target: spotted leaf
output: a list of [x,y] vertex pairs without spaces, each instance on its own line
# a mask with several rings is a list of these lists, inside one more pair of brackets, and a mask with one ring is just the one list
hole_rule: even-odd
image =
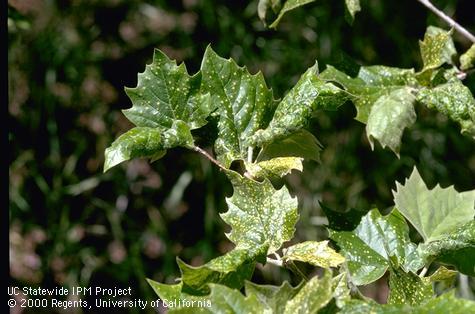
[[381,96],[374,104],[371,109],[366,126],[366,133],[372,148],[374,147],[373,139],[377,139],[381,144],[383,148],[387,146],[395,153],[399,155],[401,140],[404,129],[412,125],[416,120],[416,114],[414,108],[415,97],[408,88],[401,88],[393,91],[386,95]]
[[458,79],[432,88],[423,88],[417,95],[417,100],[428,107],[433,108],[446,115],[460,124],[462,133],[470,136],[475,139],[475,100],[469,88],[463,85]]
[[391,267],[396,269],[401,267],[407,272],[412,271],[414,272],[423,267],[423,261],[418,255],[414,244],[410,242],[408,233],[409,229],[402,215],[395,209],[386,216],[382,216],[377,209],[372,209],[367,215],[363,216],[358,226],[352,231],[334,231],[330,230],[330,237],[336,241],[346,259],[351,280],[355,285],[365,285],[377,280]]
[[452,35],[452,31],[447,31],[433,26],[429,26],[426,31],[423,41],[419,42],[423,64],[424,66],[422,71],[430,69],[434,69],[439,67],[445,63],[453,64],[452,58],[457,54],[451,35]]
[[258,146],[262,146],[287,137],[305,127],[316,110],[335,110],[347,100],[347,94],[332,83],[328,83],[320,79],[318,75],[318,65],[316,64],[305,72],[295,86],[289,91],[278,105],[276,110],[269,125],[266,129],[260,130],[250,138],[250,142]]
[[297,206],[297,199],[292,197],[285,186],[278,190],[276,190],[267,178],[262,182],[258,182],[244,177],[233,171],[226,172],[232,183],[234,191],[232,197],[226,199],[229,210],[225,213],[221,215],[224,221],[232,227],[232,231],[226,235],[239,248],[247,249],[266,244],[268,245],[268,255],[279,249],[284,242],[290,240],[293,236],[298,217]]
[[339,254],[332,249],[328,245],[328,241],[323,241],[319,242],[315,241],[306,241],[289,247],[284,250],[283,261],[300,261],[308,263],[312,265],[324,268],[335,267],[339,265],[345,261],[344,257]]
[[260,180],[266,178],[277,179],[282,177],[288,174],[293,170],[303,171],[302,158],[294,157],[278,157],[272,159],[255,163],[245,163],[247,172],[250,176],[256,179]]
[[332,290],[332,276],[330,271],[326,270],[322,278],[316,276],[309,280],[287,304],[283,313],[285,314],[306,313],[315,313],[326,305],[331,299],[333,295]]
[[366,124],[368,120],[372,108],[376,101],[381,97],[387,95],[396,90],[403,88],[409,88],[419,85],[415,77],[415,73],[413,69],[402,69],[383,66],[373,66],[361,67],[357,76],[353,78],[329,65],[326,70],[321,73],[320,78],[329,81],[335,82],[341,85],[349,93],[351,101],[355,104],[357,111],[356,120]]
[[267,88],[262,72],[252,75],[243,67],[239,67],[231,58],[227,60],[218,56],[209,46],[204,56],[201,68],[203,76],[203,90],[209,93],[219,115],[218,130],[218,137],[215,144],[215,150],[219,161],[223,163],[228,168],[233,160],[246,159],[250,145],[247,139],[252,136],[259,129],[264,128],[268,125],[276,104],[271,90]]
[[401,304],[418,305],[432,298],[434,293],[432,288],[432,284],[423,280],[418,276],[412,273],[406,273],[400,270],[395,269],[391,269],[389,279],[390,295],[389,293],[388,304]]
[[203,94],[200,89],[201,77],[199,73],[193,76],[189,75],[184,64],[178,65],[159,50],[155,50],[152,64],[146,66],[145,72],[138,74],[138,85],[134,88],[125,88],[133,104],[131,108],[123,111],[124,115],[138,127],[131,130],[120,137],[106,150],[105,171],[123,161],[137,157],[149,157],[156,159],[164,155],[166,149],[178,146],[193,147],[193,138],[190,131],[206,124],[206,120],[212,109],[209,94]]
[[410,177],[406,180],[404,185],[396,183],[397,191],[393,191],[394,199],[397,208],[411,223],[421,235],[426,243],[443,238],[447,236],[454,231],[462,224],[472,220],[474,216],[475,190],[459,193],[452,186],[444,189],[438,185],[431,190],[428,189],[415,167]]
[[271,310],[271,313],[283,313],[286,305],[288,301],[295,297],[295,295],[299,292],[303,285],[302,283],[296,287],[292,287],[287,281],[284,281],[281,286],[264,285],[260,285],[249,282],[245,282],[245,291],[247,296],[255,295],[260,302],[265,305],[265,307]]
[[437,240],[420,244],[418,249],[422,257],[426,260],[436,260],[437,262],[455,266],[461,272],[471,276],[475,276],[475,221],[472,220],[459,227],[454,231],[448,233],[443,237]]
[[465,71],[475,67],[475,44],[472,44],[472,45],[464,54],[460,56],[460,66],[461,70]]

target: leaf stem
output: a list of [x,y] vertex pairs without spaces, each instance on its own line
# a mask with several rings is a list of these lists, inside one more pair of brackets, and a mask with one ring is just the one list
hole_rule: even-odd
[[475,36],[472,34],[462,26],[456,22],[442,11],[437,8],[428,0],[416,0],[422,4],[447,23],[462,35],[469,40],[474,43],[475,43]]
[[221,170],[227,170],[227,168],[223,166],[220,162],[210,155],[208,152],[201,148],[197,146],[193,146],[192,149],[197,152],[203,155],[207,158],[213,163],[218,166]]
[[428,269],[428,266],[426,266],[426,268],[425,266],[419,274],[419,278],[420,276],[421,278],[425,276],[424,275],[427,273]]
[[273,259],[268,257],[266,261],[267,263],[275,265],[280,267],[284,267],[282,260]]

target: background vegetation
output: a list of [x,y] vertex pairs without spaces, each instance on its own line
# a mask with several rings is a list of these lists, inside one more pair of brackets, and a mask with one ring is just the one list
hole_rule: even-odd
[[[201,264],[229,250],[230,244],[224,236],[225,225],[217,214],[226,210],[224,197],[230,195],[231,187],[218,169],[196,153],[178,149],[170,150],[164,158],[152,164],[144,160],[133,160],[103,174],[104,149],[131,126],[119,110],[132,106],[122,88],[136,86],[137,76],[151,60],[155,47],[180,61],[185,60],[191,73],[198,70],[205,47],[210,43],[219,55],[231,57],[254,72],[261,70],[277,98],[282,96],[317,58],[322,69],[327,63],[349,70],[348,54],[359,65],[379,64],[420,69],[418,40],[422,38],[427,25],[446,26],[414,0],[389,1],[375,0],[362,1],[362,10],[351,27],[345,20],[343,1],[321,1],[287,14],[276,31],[266,29],[257,16],[257,1],[218,1],[200,0],[164,1],[69,1],[9,0],[8,4],[9,129],[10,271],[14,285],[132,287],[135,297],[155,299],[144,278],[170,283],[179,276],[174,256],[192,264]],[[349,103],[336,112],[323,112],[314,119],[311,129],[324,146],[321,164],[307,162],[305,175],[297,173],[288,177],[289,189],[299,195],[301,219],[297,228],[297,240],[322,240],[325,220],[319,201],[336,210],[386,208],[391,205],[395,180],[402,181],[416,165],[430,188],[438,182],[443,186],[453,185],[460,191],[475,188],[475,146],[472,139],[460,135],[458,126],[435,112],[419,107],[417,123],[404,133],[401,158],[378,146],[372,152],[364,132],[364,125],[354,120],[355,110]],[[433,3],[474,33],[475,23],[470,1],[440,0]],[[272,266],[265,266],[255,273],[255,281],[279,284],[283,279],[296,280],[288,273]],[[458,294],[473,299],[474,278],[461,277]],[[373,286],[366,288],[367,293],[383,303],[388,293]],[[458,52],[464,52],[470,43],[455,35]],[[475,76],[472,72],[464,81],[475,93]],[[203,131],[201,146],[207,147],[207,135]]]

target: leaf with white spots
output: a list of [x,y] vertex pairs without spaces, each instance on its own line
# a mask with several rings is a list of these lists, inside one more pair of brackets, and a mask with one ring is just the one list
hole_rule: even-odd
[[457,54],[452,38],[452,31],[446,31],[442,29],[433,26],[429,26],[426,31],[423,41],[419,42],[422,59],[424,66],[422,71],[430,69],[434,69],[439,67],[445,63],[451,64],[453,63],[452,58]]
[[423,280],[418,276],[412,273],[406,273],[400,270],[391,269],[389,279],[390,295],[389,293],[388,304],[401,304],[418,305],[432,298],[434,294],[432,284]]
[[283,16],[288,12],[306,4],[316,1],[317,0],[286,0],[283,6],[274,22],[268,27],[272,28],[276,28]]
[[442,266],[441,265],[434,273],[428,277],[424,277],[424,281],[425,280],[430,283],[437,282],[444,282],[447,287],[452,285],[457,276],[458,272],[454,270],[448,269],[446,267]]
[[276,190],[267,178],[263,182],[259,182],[243,177],[234,171],[227,171],[227,174],[233,186],[234,192],[232,197],[226,199],[229,210],[225,213],[220,215],[224,221],[232,227],[232,231],[226,235],[236,245],[238,249],[248,249],[267,244],[269,255],[280,248],[284,242],[290,240],[293,236],[295,229],[295,225],[298,219],[297,204],[297,199],[292,197],[285,186],[278,190]]
[[332,249],[328,245],[328,241],[323,241],[319,242],[315,241],[306,241],[289,247],[283,250],[283,258],[284,262],[289,261],[300,261],[308,263],[312,265],[324,268],[332,267],[336,267],[345,261],[344,257],[339,254]]
[[465,86],[458,80],[454,81],[451,81],[433,88],[425,88],[419,91],[417,95],[417,101],[425,105],[429,108],[433,108],[446,115],[460,124],[462,134],[466,134],[475,139],[475,100],[469,88]]
[[256,296],[259,301],[267,308],[273,313],[283,313],[286,305],[288,301],[295,297],[295,296],[299,291],[302,288],[303,284],[298,285],[297,287],[293,287],[286,281],[284,281],[281,286],[264,285],[260,285],[249,282],[245,282],[245,291],[247,296]]
[[106,151],[104,172],[105,171],[123,161],[137,157],[150,157],[155,160],[164,155],[165,150],[176,146],[193,147],[193,139],[190,131],[201,127],[207,123],[207,118],[213,109],[208,94],[203,94],[200,89],[201,81],[201,74],[192,76],[188,74],[184,64],[177,66],[176,62],[169,59],[160,51],[156,49],[152,64],[146,66],[145,72],[139,74],[137,87],[125,89],[133,104],[131,108],[123,111],[126,117],[138,127],[120,136]]
[[280,178],[288,174],[293,170],[303,171],[303,167],[302,163],[303,159],[296,157],[279,157],[268,160],[255,163],[245,163],[247,172],[251,177],[255,179],[260,180],[265,178],[276,179]]
[[188,265],[179,259],[176,259],[181,272],[181,279],[183,283],[183,291],[189,294],[198,295],[203,295],[209,292],[208,283],[219,283],[235,289],[239,289],[244,285],[244,281],[250,279],[254,271],[255,265],[257,261],[264,262],[267,251],[267,246],[260,246],[252,250],[242,249],[236,249],[216,258],[201,266],[195,267]]
[[378,140],[381,144],[383,148],[387,146],[395,153],[399,155],[401,140],[404,129],[412,125],[416,120],[416,114],[414,109],[415,97],[408,88],[403,88],[392,91],[387,95],[381,96],[374,104],[371,109],[366,126],[366,133],[372,148],[374,147],[373,138]]
[[330,238],[336,241],[346,259],[351,281],[356,285],[365,285],[377,280],[387,271],[389,267],[397,268],[401,267],[406,271],[410,271],[414,272],[423,267],[423,261],[417,254],[414,244],[410,242],[408,232],[409,230],[403,216],[395,209],[386,216],[382,216],[377,209],[372,209],[367,215],[363,216],[358,226],[352,231],[336,231],[330,230]]
[[316,110],[335,110],[348,99],[348,95],[342,90],[333,84],[326,82],[319,78],[318,73],[318,65],[316,64],[304,73],[294,87],[289,91],[278,105],[268,127],[258,131],[250,138],[250,142],[258,146],[263,146],[285,138],[307,126],[308,122]]
[[475,67],[475,42],[465,53],[460,56],[460,67],[462,71],[465,71]]
[[475,190],[460,193],[455,190],[453,186],[446,188],[442,188],[438,185],[431,190],[428,189],[416,168],[414,168],[413,172],[403,185],[396,183],[397,191],[393,191],[395,204],[398,209],[411,223],[421,235],[426,243],[443,238],[456,230],[460,225],[472,220],[474,216]]
[[320,206],[325,214],[328,220],[328,227],[335,231],[351,231],[357,227],[361,220],[361,217],[367,214],[367,212],[351,208],[344,211],[338,211],[331,208],[320,202]]
[[420,244],[418,249],[422,257],[426,260],[430,261],[434,260],[441,263],[455,266],[460,272],[471,276],[475,276],[475,221],[471,220],[438,240]]
[[247,140],[259,129],[267,127],[276,105],[272,92],[267,86],[261,72],[251,76],[245,67],[240,67],[231,59],[227,60],[218,56],[209,46],[204,56],[201,68],[203,79],[202,88],[211,95],[212,101],[219,115],[218,130],[218,138],[215,144],[215,149],[218,160],[228,168],[233,160],[246,159],[247,153],[250,146]]
[[343,308],[346,304],[348,302],[351,300],[350,288],[348,287],[347,278],[347,274],[348,273],[344,272],[332,278],[332,283],[333,297],[338,308]]
[[373,106],[379,98],[401,88],[410,88],[418,85],[413,69],[402,69],[384,66],[373,66],[361,67],[357,76],[353,78],[331,66],[327,66],[327,69],[321,73],[320,78],[324,80],[335,82],[341,85],[349,93],[351,101],[355,104],[357,111],[356,120],[366,124]]
[[358,12],[361,10],[360,1],[358,0],[345,0],[346,9],[347,15],[346,13],[346,17],[350,24],[354,21],[354,18],[357,12]]
[[323,277],[319,278],[316,276],[309,280],[291,300],[287,303],[283,314],[295,314],[315,313],[326,305],[331,300],[333,295],[332,290],[332,276],[330,271],[325,270]]
[[466,299],[456,298],[452,292],[450,292],[424,302],[421,304],[412,307],[406,304],[402,305],[388,304],[379,304],[375,302],[366,302],[354,299],[348,302],[344,308],[338,313],[345,314],[364,314],[368,313],[377,314],[394,314],[405,313],[428,314],[442,313],[461,314],[475,313],[475,302]]

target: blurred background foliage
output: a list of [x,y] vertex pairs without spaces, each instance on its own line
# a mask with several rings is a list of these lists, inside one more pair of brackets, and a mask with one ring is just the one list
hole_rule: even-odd
[[[138,74],[151,62],[154,48],[159,48],[178,61],[185,61],[190,72],[198,71],[205,47],[209,44],[222,56],[231,57],[254,72],[262,70],[277,99],[282,97],[304,71],[318,59],[321,70],[329,63],[348,70],[347,55],[361,65],[383,64],[400,67],[421,67],[418,45],[427,25],[446,26],[415,1],[362,0],[362,10],[351,27],[345,20],[343,1],[323,0],[291,12],[284,18],[276,31],[266,29],[256,15],[257,1],[218,1],[200,0],[158,1],[110,0],[98,1],[8,0],[9,175],[10,247],[10,273],[15,286],[132,286],[135,298],[154,299],[145,277],[170,284],[179,276],[175,256],[197,266],[232,249],[223,233],[228,229],[217,214],[226,211],[225,199],[233,190],[218,169],[195,153],[180,149],[170,150],[164,158],[152,164],[145,160],[127,162],[103,174],[104,149],[131,125],[119,110],[132,106],[122,88],[135,86]],[[288,186],[299,198],[301,216],[295,240],[320,240],[326,237],[324,217],[319,202],[337,211],[355,208],[366,211],[374,207],[384,210],[390,208],[395,180],[402,181],[416,164],[430,188],[439,182],[442,186],[454,185],[460,191],[475,188],[475,145],[472,139],[460,135],[458,126],[433,111],[419,107],[417,124],[404,133],[401,158],[378,146],[371,152],[362,124],[352,119],[356,112],[350,103],[335,112],[320,112],[309,127],[324,145],[321,164],[306,162],[304,174],[294,173],[287,178]],[[475,21],[470,1],[439,0],[432,2],[474,33]],[[296,282],[291,274],[271,266],[256,269],[254,281],[276,284],[286,279]],[[459,295],[473,298],[474,279],[462,277],[459,281]],[[387,294],[383,282],[364,289],[366,293],[384,303]],[[470,43],[456,34],[455,39],[459,54],[468,49]],[[472,72],[464,82],[475,92],[475,76]],[[209,148],[206,129],[199,134],[202,145]]]

